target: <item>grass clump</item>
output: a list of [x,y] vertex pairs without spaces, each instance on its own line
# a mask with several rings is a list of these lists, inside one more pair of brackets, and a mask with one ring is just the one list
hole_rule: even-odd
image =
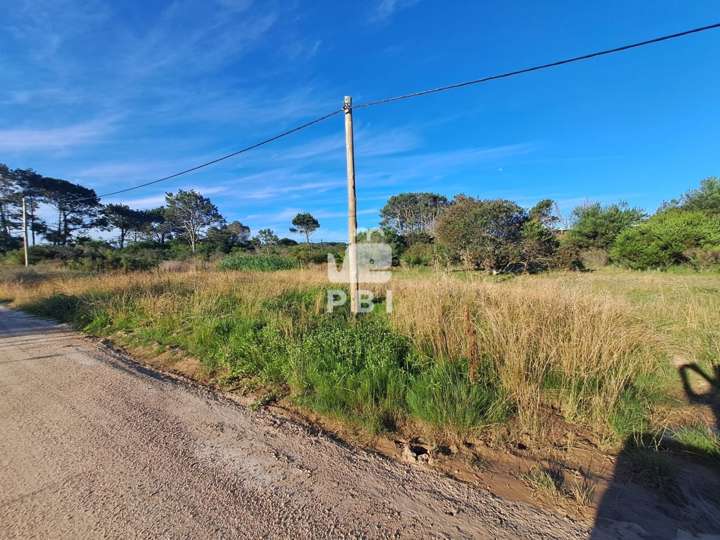
[[562,471],[558,469],[538,466],[533,468],[522,476],[523,479],[530,488],[549,497],[561,497],[563,494],[563,486],[564,480]]
[[535,466],[521,477],[529,487],[538,494],[551,499],[569,499],[582,506],[591,506],[594,499],[596,486],[595,482],[581,469],[574,479],[567,480],[564,471],[558,467]]
[[222,270],[249,271],[270,271],[289,270],[300,267],[298,261],[293,258],[280,255],[267,254],[267,255],[256,254],[234,253],[223,258],[218,264],[218,268]]
[[416,361],[409,341],[390,330],[383,320],[371,318],[350,322],[335,318],[325,317],[324,323],[309,333],[291,353],[289,383],[295,397],[300,403],[320,412],[358,422],[372,432],[392,430],[405,415],[405,395]]
[[507,416],[509,409],[507,401],[490,364],[485,361],[476,375],[476,382],[470,382],[467,361],[463,360],[451,361],[441,360],[431,362],[421,371],[413,377],[407,396],[408,409],[412,415],[438,428],[448,428],[457,433],[466,433],[476,427],[501,421]]
[[680,444],[687,451],[715,460],[720,464],[720,436],[704,425],[696,425],[694,426],[687,426],[674,430],[672,437],[675,443]]

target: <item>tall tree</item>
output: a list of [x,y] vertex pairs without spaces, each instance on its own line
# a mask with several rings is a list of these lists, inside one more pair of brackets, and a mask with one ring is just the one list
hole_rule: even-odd
[[505,200],[482,200],[460,195],[454,199],[453,203],[441,216],[437,225],[438,242],[442,245],[456,258],[475,267],[495,271],[504,270],[521,261],[520,249],[523,236],[523,227],[528,220],[527,213],[514,202]]
[[234,248],[240,246],[247,245],[250,237],[251,228],[238,221],[234,221],[228,224],[217,227],[211,227],[207,233],[207,240],[214,248],[226,253],[228,253]]
[[560,220],[557,204],[552,199],[544,199],[539,201],[536,205],[529,210],[528,217],[530,220],[534,220],[548,227],[554,227]]
[[187,240],[193,253],[195,253],[197,244],[210,226],[224,224],[224,219],[214,204],[210,200],[194,190],[179,190],[176,194],[166,193],[166,218]]
[[554,226],[561,220],[556,211],[557,206],[553,200],[547,199],[538,202],[528,213],[528,218],[522,226],[521,247],[521,254],[520,261],[525,271],[531,272],[546,269],[551,265],[559,247],[559,243]]
[[19,227],[21,216],[21,195],[18,188],[18,183],[14,171],[10,170],[6,165],[0,163],[0,249],[2,251],[16,247],[16,242],[12,236],[12,232]]
[[47,233],[48,229],[47,225],[38,215],[40,204],[46,202],[44,198],[43,177],[32,169],[26,169],[24,170],[16,169],[15,174],[22,191],[22,194],[26,201],[28,225],[32,245],[36,245],[36,237]]
[[41,177],[36,180],[38,191],[46,202],[55,208],[57,212],[57,227],[53,230],[49,230],[46,236],[54,244],[64,245],[68,243],[74,233],[89,230],[99,225],[99,212],[101,208],[100,202],[94,190],[65,180],[45,177]]
[[700,211],[710,215],[720,216],[720,178],[714,177],[708,177],[702,181],[699,188],[688,192],[678,201],[673,201],[669,206],[675,206],[687,211]]
[[450,204],[446,197],[433,193],[419,192],[417,193],[402,193],[390,197],[381,211],[381,225],[405,237],[423,234],[434,236],[436,223],[438,218],[444,209]]
[[320,225],[317,219],[309,213],[299,213],[293,218],[292,223],[293,227],[289,229],[291,232],[304,234],[306,239],[306,243],[309,244],[309,239],[311,234],[320,227]]
[[267,228],[259,230],[255,238],[255,239],[262,249],[267,252],[272,247],[279,243],[279,238],[271,229]]
[[124,248],[125,243],[128,233],[132,231],[142,232],[150,222],[152,217],[145,212],[132,209],[126,205],[118,204],[108,204],[102,209],[102,214],[106,221],[109,228],[119,229],[118,245],[120,249]]
[[162,246],[165,246],[165,241],[171,236],[173,228],[172,223],[166,219],[167,210],[164,206],[144,211],[147,217],[147,221],[145,231],[146,236]]

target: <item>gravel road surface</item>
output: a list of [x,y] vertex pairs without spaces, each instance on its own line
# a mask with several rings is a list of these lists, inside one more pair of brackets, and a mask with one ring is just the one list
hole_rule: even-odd
[[0,538],[136,537],[141,538],[288,538],[399,537],[480,538],[587,538],[589,530],[565,518],[506,500],[418,467],[398,463],[359,449],[350,448],[287,419],[263,411],[253,412],[217,394],[115,357],[68,328],[0,307]]

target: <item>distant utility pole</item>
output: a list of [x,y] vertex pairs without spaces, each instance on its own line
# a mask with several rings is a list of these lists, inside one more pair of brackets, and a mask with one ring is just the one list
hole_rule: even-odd
[[22,217],[23,235],[24,255],[25,267],[29,267],[28,246],[28,241],[27,218],[27,210],[26,199],[24,196],[22,199]]
[[358,293],[357,238],[357,221],[356,198],[353,127],[352,110],[352,98],[345,95],[343,108],[345,119],[346,150],[347,172],[348,208],[348,259],[347,263],[348,269],[351,305],[351,313],[355,316],[358,312]]

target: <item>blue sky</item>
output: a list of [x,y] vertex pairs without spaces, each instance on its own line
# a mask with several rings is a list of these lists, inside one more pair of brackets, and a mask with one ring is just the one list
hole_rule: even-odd
[[[494,1],[368,0],[364,2],[241,0],[176,1],[18,0],[6,5],[0,26],[0,162],[83,183],[102,193],[161,176],[232,151],[341,106],[343,95],[352,95],[356,102],[488,75],[716,22],[720,16],[718,1]],[[387,196],[406,190],[512,199],[527,207],[545,196],[556,199],[564,212],[587,200],[624,201],[651,210],[720,170],[720,31],[716,30],[639,50],[442,94],[355,112],[359,226],[374,227]],[[158,206],[165,191],[192,187],[210,196],[228,219],[239,219],[256,230],[268,226],[287,236],[290,218],[298,211],[311,211],[322,223],[315,239],[344,239],[346,205],[343,119],[339,116],[281,142],[167,183],[129,193],[112,200],[138,207]]]

